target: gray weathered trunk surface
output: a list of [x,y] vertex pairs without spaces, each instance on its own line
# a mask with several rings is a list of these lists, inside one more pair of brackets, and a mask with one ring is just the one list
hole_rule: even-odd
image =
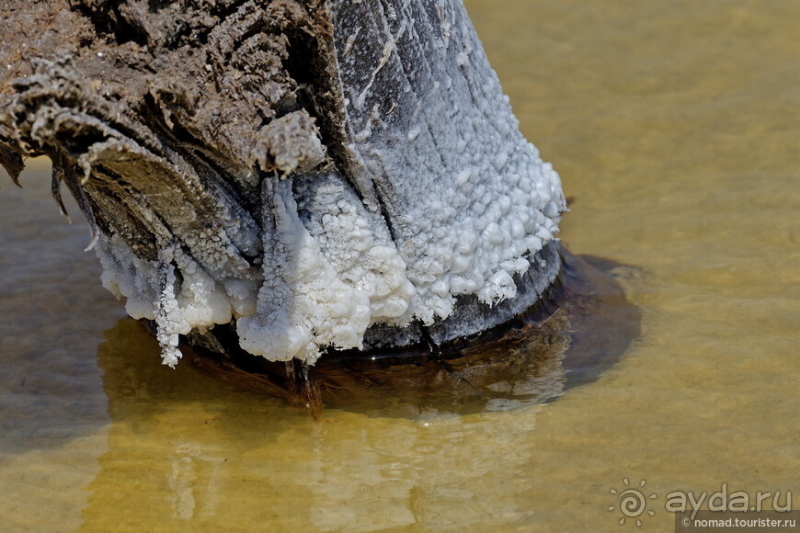
[[9,0],[0,7],[3,40],[0,51],[0,162],[16,181],[26,156],[48,155],[54,162],[53,191],[58,203],[62,184],[74,195],[94,230],[93,244],[103,265],[103,285],[125,300],[130,316],[155,320],[166,364],[177,363],[179,334],[200,337],[216,325],[229,325],[244,351],[276,360],[299,359],[313,363],[325,348],[364,349],[450,341],[494,327],[535,304],[557,276],[561,264],[554,235],[565,205],[558,176],[523,137],[459,0],[326,0],[54,0],[43,2]]

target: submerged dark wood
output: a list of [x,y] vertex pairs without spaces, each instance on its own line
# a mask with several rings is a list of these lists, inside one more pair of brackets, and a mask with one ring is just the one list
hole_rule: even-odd
[[[591,382],[620,358],[633,340],[640,336],[640,310],[626,299],[624,291],[614,276],[615,269],[633,269],[600,258],[576,256],[562,249],[564,268],[558,280],[540,303],[502,325],[472,337],[438,345],[431,343],[388,350],[329,352],[314,367],[305,367],[298,362],[286,363],[270,362],[238,350],[229,350],[224,327],[215,328],[212,335],[187,338],[184,347],[193,365],[207,375],[272,396],[284,397],[295,406],[306,408],[317,417],[324,406],[368,410],[381,406],[382,412],[387,412],[387,405],[405,405],[413,409],[430,409],[462,413],[493,409],[514,408],[552,400],[570,388]],[[215,337],[220,341],[216,351],[208,341]]]

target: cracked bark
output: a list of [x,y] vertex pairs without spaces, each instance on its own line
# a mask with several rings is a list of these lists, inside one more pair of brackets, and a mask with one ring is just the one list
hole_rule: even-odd
[[565,204],[558,177],[522,137],[460,0],[362,2],[351,0],[53,0],[38,2],[8,0],[0,8],[4,40],[0,48],[0,162],[16,182],[26,157],[44,155],[54,160],[53,189],[58,205],[62,183],[76,198],[94,233],[107,287],[126,299],[131,316],[154,319],[167,364],[176,364],[178,335],[216,351],[240,350],[278,360],[298,359],[312,363],[329,348],[365,351],[453,343],[506,323],[543,300],[562,268],[555,233]]

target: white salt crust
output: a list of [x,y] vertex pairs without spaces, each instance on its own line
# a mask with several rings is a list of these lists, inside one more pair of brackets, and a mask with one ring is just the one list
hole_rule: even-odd
[[[492,217],[478,218],[472,228],[461,227],[454,241],[440,243],[436,257],[416,262],[414,272],[409,272],[382,217],[367,210],[342,177],[335,174],[302,176],[293,193],[291,181],[264,180],[265,217],[261,279],[214,279],[177,242],[162,249],[158,262],[138,259],[120,237],[101,237],[95,249],[103,267],[102,285],[118,297],[127,298],[126,309],[131,317],[155,320],[164,363],[172,367],[179,361],[178,338],[196,328],[206,328],[235,321],[242,349],[271,360],[299,359],[313,364],[324,347],[361,348],[364,334],[369,325],[380,323],[402,326],[417,318],[430,325],[435,318],[445,319],[452,312],[455,295],[473,293],[489,305],[516,296],[513,274],[525,272],[531,265],[519,255],[537,251],[552,234],[553,221],[533,236],[519,229],[516,241],[511,241],[514,225],[526,226],[507,211],[501,227]],[[421,298],[413,280],[435,289],[432,297]],[[544,216],[539,212],[526,216],[528,223]],[[450,255],[443,261],[442,252]]]
[[[408,15],[440,17],[443,39],[427,65],[414,56],[416,29],[384,27],[386,45],[370,54],[354,35],[347,39],[340,59],[343,76],[351,72],[345,103],[354,143],[346,147],[361,166],[361,173],[348,180],[334,173],[295,175],[285,181],[267,177],[263,182],[261,236],[244,227],[236,241],[246,243],[248,254],[259,254],[261,273],[244,264],[238,269],[217,268],[237,256],[233,242],[216,228],[207,235],[184,235],[186,242],[165,245],[157,262],[138,259],[120,237],[101,237],[96,249],[103,266],[103,285],[119,297],[127,298],[126,308],[131,317],[155,319],[166,365],[174,366],[179,358],[178,335],[234,320],[243,350],[274,360],[299,359],[313,364],[324,347],[361,348],[365,330],[372,324],[406,325],[415,319],[428,326],[453,314],[457,296],[473,294],[489,306],[517,296],[513,276],[530,270],[528,259],[556,237],[560,215],[566,208],[558,174],[521,135],[508,103],[459,2],[438,2],[436,11]],[[379,76],[395,76],[399,88],[388,110],[380,108],[388,95],[370,92]],[[358,76],[363,63],[373,64],[371,74],[362,80]],[[423,67],[412,77],[405,76],[409,66],[420,63]],[[408,113],[392,112],[396,105]]]

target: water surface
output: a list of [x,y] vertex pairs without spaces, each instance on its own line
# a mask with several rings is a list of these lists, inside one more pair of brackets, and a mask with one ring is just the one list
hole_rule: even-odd
[[620,278],[631,301],[642,309],[642,333],[618,363],[593,382],[573,389],[554,402],[512,411],[459,416],[426,413],[404,418],[329,409],[319,423],[277,401],[235,389],[181,368],[174,372],[160,366],[156,343],[123,316],[122,307],[100,287],[95,257],[80,251],[90,240],[85,224],[66,225],[48,196],[49,185],[40,166],[24,177],[25,192],[6,182],[0,194],[0,531],[619,531],[637,528],[630,519],[621,527],[617,498],[608,491],[645,481],[654,516],[642,515],[642,531],[672,531],[672,517],[663,508],[666,493],[678,490],[712,493],[726,482],[731,490],[799,492],[800,351],[796,348],[800,321],[800,126],[794,113],[800,106],[800,41],[795,37],[800,4],[778,0],[666,1],[468,0],[467,6],[526,134],[561,174],[567,195],[576,198],[560,235],[572,250],[638,266]]

